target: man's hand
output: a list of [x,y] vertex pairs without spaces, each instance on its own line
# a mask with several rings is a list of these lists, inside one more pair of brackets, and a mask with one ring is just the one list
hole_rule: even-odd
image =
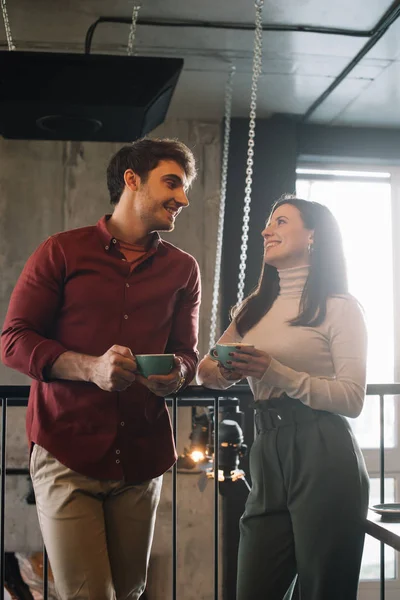
[[181,382],[182,377],[184,377],[186,373],[186,369],[180,357],[176,356],[174,360],[175,366],[171,372],[167,375],[152,375],[147,378],[140,375],[136,375],[136,381],[143,385],[156,395],[161,397],[165,397],[176,392]]
[[93,358],[90,370],[89,380],[95,384],[101,389],[107,391],[123,391],[129,387],[136,378],[135,374],[137,367],[135,359],[130,349],[126,347],[117,345],[113,345],[106,353],[99,357]]

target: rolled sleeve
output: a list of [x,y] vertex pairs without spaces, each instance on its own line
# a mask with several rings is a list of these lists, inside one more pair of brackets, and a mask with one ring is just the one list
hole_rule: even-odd
[[67,351],[66,349],[56,341],[46,339],[41,341],[35,346],[30,355],[29,364],[29,376],[34,379],[45,382],[49,381],[48,375],[54,363],[60,355]]
[[58,342],[52,339],[49,334],[52,330],[62,299],[65,263],[63,254],[56,240],[50,238],[43,242],[27,262],[12,293],[1,338],[1,348],[2,360],[4,364],[40,381],[47,381],[47,374],[55,361],[66,349]]

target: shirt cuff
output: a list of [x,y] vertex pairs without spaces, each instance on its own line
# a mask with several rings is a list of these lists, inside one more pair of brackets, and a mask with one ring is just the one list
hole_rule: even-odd
[[181,363],[183,373],[184,380],[182,384],[178,389],[183,389],[189,385],[193,379],[195,375],[196,371],[196,360],[189,357],[187,355],[176,353],[176,356],[180,358],[182,362]]
[[[211,389],[220,389],[224,390],[235,385],[237,381],[233,381],[225,378],[218,367],[218,362],[210,357],[208,357],[213,364],[213,369],[210,371]],[[207,379],[204,384],[207,388]],[[218,386],[215,388],[214,386]]]
[[61,344],[53,340],[45,339],[35,346],[30,356],[29,371],[29,376],[36,380],[43,382],[49,382],[50,380],[49,376],[51,368],[60,355],[67,351]]

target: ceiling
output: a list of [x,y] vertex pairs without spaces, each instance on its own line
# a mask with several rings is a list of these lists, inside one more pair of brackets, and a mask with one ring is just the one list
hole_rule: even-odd
[[[185,66],[169,111],[170,117],[212,119],[220,119],[223,114],[225,84],[231,63],[237,68],[234,84],[233,116],[248,116],[249,110],[254,31],[138,25],[136,45],[138,55],[179,56],[185,58]],[[263,35],[263,66],[259,84],[258,115],[264,117],[277,113],[289,113],[302,117],[368,42],[368,38],[295,31],[266,31]],[[308,122],[341,125],[400,127],[400,17],[390,27],[384,35],[328,97],[307,118]],[[15,45],[19,49],[83,52],[85,36],[89,26],[100,16],[131,17],[133,0],[7,0],[9,18]],[[265,0],[263,10],[263,25],[304,25],[364,31],[372,30],[393,3],[385,0]],[[192,20],[253,25],[255,16],[254,3],[250,0],[142,0],[139,20]],[[125,53],[129,31],[128,24],[100,23],[95,32],[91,52]],[[0,20],[0,42],[3,49],[7,47],[3,24]]]

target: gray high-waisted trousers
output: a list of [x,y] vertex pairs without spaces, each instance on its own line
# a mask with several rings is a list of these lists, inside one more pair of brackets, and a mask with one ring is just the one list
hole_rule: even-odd
[[290,600],[292,583],[297,573],[299,577],[301,600],[356,600],[358,581],[364,541],[365,518],[367,514],[369,486],[364,460],[347,421],[344,417],[323,411],[313,410],[297,400],[284,396],[279,399],[257,402],[255,418],[257,435],[250,453],[250,468],[252,486],[240,524],[237,600]]

